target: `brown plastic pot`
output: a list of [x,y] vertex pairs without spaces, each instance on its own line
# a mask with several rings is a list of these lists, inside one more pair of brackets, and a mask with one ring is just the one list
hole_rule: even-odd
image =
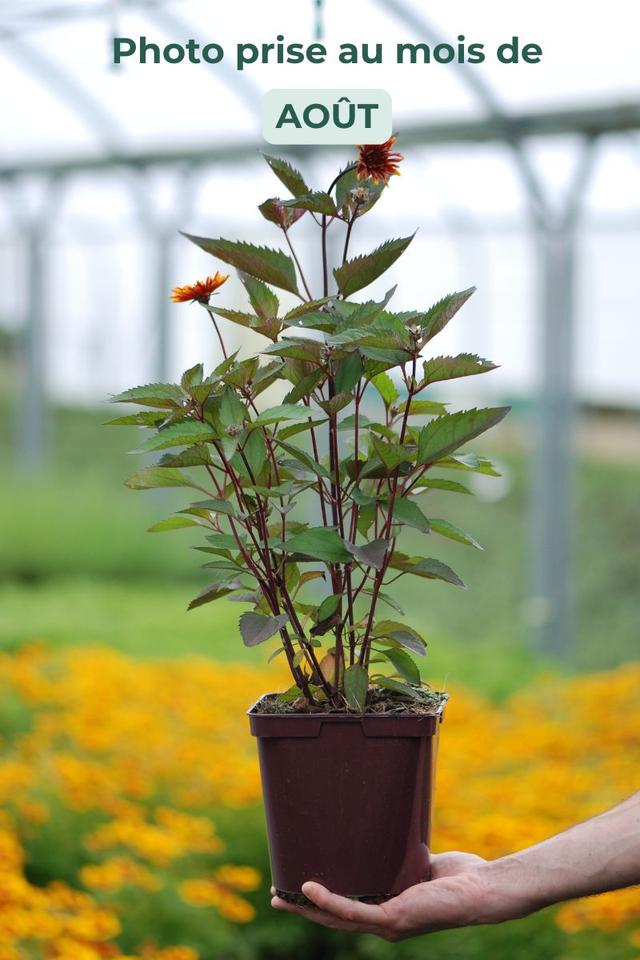
[[251,733],[257,737],[273,882],[278,891],[289,896],[299,896],[303,882],[314,879],[341,895],[381,901],[430,878],[430,834],[433,788],[439,726],[443,718],[444,703],[436,715],[256,714],[254,705],[248,713]]

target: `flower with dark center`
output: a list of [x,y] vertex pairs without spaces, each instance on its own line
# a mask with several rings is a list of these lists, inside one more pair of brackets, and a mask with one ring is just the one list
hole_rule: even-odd
[[191,301],[195,302],[208,303],[211,295],[230,277],[216,272],[215,276],[208,276],[204,281],[196,281],[193,285],[177,286],[172,289],[171,300],[176,303],[187,302]]
[[399,175],[398,165],[403,159],[403,155],[392,151],[398,137],[393,136],[383,144],[373,145],[359,145],[359,156],[356,167],[357,179],[372,179],[376,186],[381,180],[386,186],[391,175]]

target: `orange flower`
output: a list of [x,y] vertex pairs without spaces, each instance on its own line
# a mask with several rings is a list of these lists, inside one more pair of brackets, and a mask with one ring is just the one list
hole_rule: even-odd
[[172,290],[171,300],[176,303],[192,301],[204,302],[208,303],[211,294],[221,286],[228,279],[228,275],[223,275],[218,272],[213,276],[209,276],[203,281],[196,281],[193,285],[177,286]]
[[359,145],[359,158],[357,164],[357,180],[372,178],[375,185],[381,180],[386,186],[391,175],[399,175],[398,165],[404,158],[400,153],[392,152],[393,147],[397,140],[397,136],[393,136],[383,144],[375,145]]

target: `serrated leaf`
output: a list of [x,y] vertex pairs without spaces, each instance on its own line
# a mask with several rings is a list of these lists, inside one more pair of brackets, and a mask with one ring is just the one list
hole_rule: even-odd
[[393,405],[399,399],[399,394],[393,381],[389,375],[383,372],[378,374],[371,379],[371,383],[375,388],[381,397],[386,407]]
[[371,253],[357,257],[334,269],[334,276],[341,294],[345,297],[350,296],[359,290],[367,286],[380,276],[397,260],[407,247],[413,238],[412,236],[387,241]]
[[126,402],[164,409],[179,406],[184,399],[184,393],[178,385],[166,383],[152,383],[132,388],[110,398],[111,402],[115,403]]
[[163,454],[156,465],[162,467],[186,467],[208,465],[214,465],[215,463],[210,454],[210,448],[203,444],[194,444],[175,454],[169,453]]
[[308,397],[313,391],[318,384],[325,376],[325,372],[322,369],[318,369],[302,377],[294,386],[284,399],[283,403],[296,403],[304,397]]
[[378,570],[382,569],[390,543],[388,540],[380,538],[361,545],[345,542],[346,549],[357,559],[368,566]]
[[469,472],[474,472],[494,477],[500,477],[501,475],[491,462],[487,458],[479,456],[476,454],[471,453],[465,454],[451,455],[437,460],[436,465],[442,468],[451,469],[457,469]]
[[260,414],[249,426],[250,429],[284,421],[307,419],[310,415],[310,411],[305,405],[293,404],[281,404],[267,409]]
[[351,404],[353,400],[353,396],[350,392],[344,391],[336,394],[328,400],[319,400],[318,405],[322,410],[330,416],[334,416],[343,409]]
[[[394,505],[393,522],[399,522],[414,528],[424,533],[428,533],[430,529],[430,522],[415,501],[405,498],[396,498]],[[384,505],[388,510],[388,504]]]
[[344,693],[347,703],[351,709],[360,712],[364,712],[366,701],[368,686],[368,674],[364,667],[358,664],[353,664],[345,670],[343,684],[344,682]]
[[424,658],[427,646],[426,642],[417,631],[403,623],[401,623],[396,620],[379,620],[376,624],[373,634],[376,639],[387,638],[416,653],[420,656]]
[[246,274],[241,274],[240,279],[248,293],[251,305],[257,316],[266,321],[273,321],[277,316],[279,308],[279,301],[277,296],[260,280]]
[[203,363],[198,363],[193,366],[184,372],[181,378],[181,385],[183,389],[188,390],[193,386],[201,383],[204,375]]
[[335,377],[335,388],[337,393],[352,391],[364,373],[364,366],[361,356],[357,350],[350,354],[338,364]]
[[465,290],[447,295],[431,307],[420,319],[421,332],[426,343],[443,329],[475,291],[475,286]]
[[295,199],[283,202],[283,207],[288,208],[301,209],[327,216],[336,217],[338,212],[334,202],[330,195],[321,191],[312,191],[304,194],[297,195]]
[[216,439],[216,433],[209,424],[191,420],[172,425],[147,438],[141,445],[141,449],[148,451],[154,451],[177,446],[187,446],[206,442]]
[[284,549],[287,554],[300,554],[311,559],[319,560],[328,563],[344,563],[349,561],[350,555],[343,541],[333,528],[325,527],[316,527],[307,529],[287,539]]
[[316,461],[304,451],[283,441],[280,437],[274,437],[275,442],[300,463],[308,470],[325,479],[329,479],[330,475],[327,469],[323,465]]
[[457,574],[446,564],[434,558],[420,558],[406,557],[395,553],[389,565],[393,568],[423,578],[440,580],[465,589],[465,584]]
[[295,196],[309,193],[309,188],[306,183],[302,174],[287,161],[267,154],[263,154],[265,160],[274,173],[289,191]]
[[469,495],[473,495],[471,490],[462,484],[452,481],[440,478],[431,478],[423,477],[415,484],[415,489],[433,489]]
[[[411,402],[408,416],[425,415],[430,415],[437,416],[446,414],[447,410],[447,404],[442,402],[423,400],[419,400],[413,399]],[[407,402],[402,402],[398,407],[398,411],[404,413],[407,407]]]
[[275,634],[287,623],[289,618],[286,614],[280,614],[276,616],[267,616],[253,612],[246,612],[239,618],[239,625],[244,645],[250,647],[263,643]]
[[456,356],[441,356],[425,361],[423,365],[424,379],[425,384],[471,376],[490,371],[497,368],[491,361],[485,360],[474,354],[460,354]]
[[461,529],[447,521],[442,519],[431,519],[430,523],[432,531],[450,539],[473,547],[480,550],[484,549],[473,537]]
[[329,302],[330,297],[324,297],[320,299],[309,301],[298,305],[286,313],[282,319],[284,323],[290,324],[299,319],[307,314],[319,311],[322,306]]
[[103,425],[133,425],[151,427],[158,427],[167,417],[167,413],[156,411],[143,411],[122,416],[105,422]]
[[403,650],[396,647],[388,647],[384,652],[384,654],[394,667],[397,673],[407,681],[416,685],[420,684],[421,679],[419,670],[416,664],[410,656]]
[[149,466],[139,470],[124,482],[127,487],[134,490],[149,489],[167,487],[192,487],[196,486],[190,478],[177,469],[153,466]]
[[251,431],[242,449],[242,453],[248,464],[254,479],[259,477],[266,462],[267,456],[265,440],[261,431]]
[[299,296],[295,268],[292,259],[280,250],[255,245],[242,241],[231,241],[221,238],[206,238],[183,234],[192,242],[213,256],[234,267],[240,271],[265,282]]
[[190,602],[187,609],[191,610],[214,601],[223,597],[242,586],[241,582],[236,578],[230,578],[223,582],[217,582],[206,587]]
[[235,516],[235,510],[233,506],[229,501],[211,498],[191,504],[192,507],[197,509],[204,510],[209,512],[222,513],[229,516]]
[[418,689],[413,687],[409,684],[394,679],[390,677],[386,677],[379,675],[373,678],[373,682],[378,686],[396,692],[402,693],[414,699],[419,700],[423,700],[423,693]]
[[171,516],[160,521],[152,525],[147,532],[161,532],[190,527],[201,527],[200,523],[192,517],[182,516]]
[[386,442],[371,434],[371,442],[376,454],[389,472],[395,470],[401,463],[410,461],[412,458],[408,450],[400,444]]
[[451,414],[446,414],[430,422],[420,431],[418,446],[418,465],[429,465],[456,450],[459,446],[476,437],[500,422],[509,411],[510,407],[501,407],[466,410]]
[[311,420],[293,425],[279,430],[278,437],[282,440],[286,440],[294,436],[327,422],[326,418]]

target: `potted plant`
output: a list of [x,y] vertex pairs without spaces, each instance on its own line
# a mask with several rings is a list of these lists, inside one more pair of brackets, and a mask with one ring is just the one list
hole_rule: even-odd
[[[229,279],[219,273],[191,286],[174,288],[173,300],[199,302],[211,320],[224,358],[210,373],[200,363],[183,373],[180,383],[156,383],[127,390],[113,400],[148,407],[110,422],[151,428],[141,450],[160,455],[125,482],[132,489],[182,486],[194,492],[191,505],[150,528],[156,532],[188,527],[200,529],[211,582],[189,605],[189,610],[226,597],[252,606],[238,618],[242,640],[248,648],[275,639],[292,675],[290,688],[263,696],[249,711],[251,730],[258,740],[274,881],[280,895],[302,901],[301,883],[313,878],[346,895],[379,901],[429,877],[429,827],[437,734],[447,697],[426,685],[418,665],[427,645],[418,631],[405,623],[389,584],[404,576],[465,586],[452,568],[435,558],[407,554],[401,547],[405,527],[436,540],[437,534],[477,548],[473,538],[446,520],[429,518],[429,491],[469,492],[446,471],[493,473],[489,461],[458,449],[505,417],[507,407],[446,412],[446,405],[427,396],[431,384],[490,371],[495,365],[474,355],[434,356],[429,344],[471,295],[473,288],[446,296],[431,308],[394,312],[388,307],[395,287],[379,300],[356,301],[353,297],[387,271],[410,244],[412,236],[389,240],[368,255],[348,256],[353,232],[381,198],[401,159],[391,138],[386,144],[360,147],[358,159],[339,172],[326,191],[311,190],[300,172],[281,159],[265,158],[292,198],[265,200],[259,211],[280,230],[290,253],[242,242],[189,236],[199,247],[236,269],[250,302],[246,312],[214,305],[211,295]],[[320,290],[312,290],[292,241],[292,229],[301,216],[313,217],[319,232]],[[265,341],[258,353],[244,358],[226,350],[221,320],[261,333]],[[329,229],[343,231],[341,259],[330,270],[327,237]],[[262,393],[280,383],[282,402],[264,407]],[[285,291],[296,303],[283,309],[273,288]]]

